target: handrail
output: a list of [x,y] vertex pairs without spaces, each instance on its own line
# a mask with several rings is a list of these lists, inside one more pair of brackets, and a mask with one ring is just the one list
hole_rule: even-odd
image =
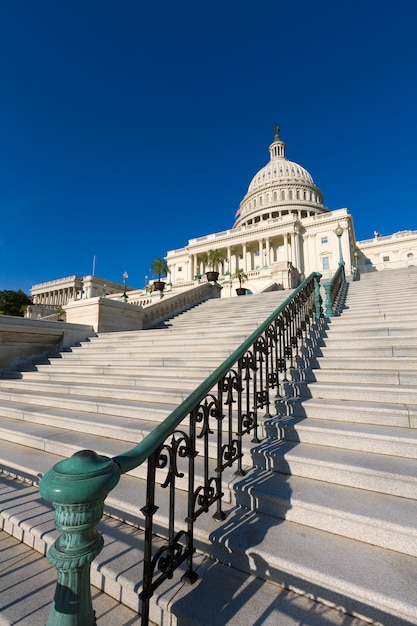
[[[222,520],[225,516],[222,510],[222,479],[224,470],[236,464],[236,475],[243,475],[243,437],[252,436],[251,442],[258,442],[258,412],[262,408],[268,418],[271,404],[281,397],[289,370],[301,355],[302,346],[314,333],[314,322],[321,317],[320,290],[320,274],[315,272],[308,277],[244,342],[159,425],[132,449],[111,459],[87,450],[79,452],[55,465],[41,480],[40,491],[43,497],[54,504],[56,526],[62,533],[48,553],[48,561],[58,569],[57,587],[47,626],[61,625],[65,613],[65,626],[93,626],[95,622],[89,582],[91,563],[101,550],[104,540],[95,528],[102,515],[106,496],[116,486],[120,476],[147,461],[147,489],[145,506],[141,510],[145,518],[145,536],[143,586],[140,594],[142,625],[148,625],[150,600],[156,588],[185,561],[188,567],[182,579],[192,583],[198,578],[193,569],[194,522],[212,506],[216,505],[215,519]],[[168,491],[169,513],[166,543],[155,552],[153,545],[153,518],[156,511],[156,472],[163,472],[165,477],[160,486]],[[179,530],[176,526],[175,514],[177,480],[188,473],[188,513]],[[200,475],[196,476],[196,457],[201,459]]]

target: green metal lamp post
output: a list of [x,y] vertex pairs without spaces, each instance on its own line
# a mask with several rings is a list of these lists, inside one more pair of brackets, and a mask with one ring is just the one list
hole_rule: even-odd
[[334,231],[338,239],[339,251],[339,264],[342,268],[343,282],[345,282],[345,263],[343,257],[341,239],[342,236],[344,231],[340,224],[339,223],[337,227]]
[[126,291],[126,283],[128,276],[127,272],[125,271],[124,270],[123,276],[124,286],[124,290],[122,296],[124,300],[125,304],[127,301],[128,297]]
[[359,280],[358,261],[359,254],[359,250],[356,248],[354,252],[355,265],[354,268],[354,275],[353,280],[355,281]]
[[341,227],[339,223],[338,225],[334,232],[338,238],[339,250],[339,264],[343,264],[344,263],[342,251],[341,239],[343,232],[344,232],[342,227]]

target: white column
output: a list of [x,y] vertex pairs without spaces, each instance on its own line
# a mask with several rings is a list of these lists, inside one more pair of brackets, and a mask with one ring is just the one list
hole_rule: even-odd
[[247,247],[246,242],[243,242],[242,246],[243,262],[243,266],[242,268],[246,274],[247,270]]
[[295,233],[291,231],[290,236],[291,258],[291,262],[294,267],[296,266],[295,247]]
[[295,262],[294,264],[297,269],[301,270],[300,265],[300,256],[299,235],[297,231],[294,234],[294,244]]
[[270,252],[270,240],[268,236],[266,239],[266,265],[269,266],[271,265]]

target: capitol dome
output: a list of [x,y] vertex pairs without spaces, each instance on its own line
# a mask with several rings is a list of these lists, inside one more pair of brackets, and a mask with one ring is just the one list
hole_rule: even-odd
[[263,221],[280,220],[291,214],[301,219],[319,213],[327,212],[327,208],[323,205],[324,199],[323,194],[315,185],[310,173],[300,165],[285,158],[285,144],[280,138],[280,127],[275,126],[273,143],[269,146],[270,158],[269,163],[256,173],[252,180],[236,214],[234,229],[244,226],[253,226]]

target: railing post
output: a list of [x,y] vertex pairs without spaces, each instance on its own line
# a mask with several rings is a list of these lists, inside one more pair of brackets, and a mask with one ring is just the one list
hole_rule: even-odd
[[102,517],[104,501],[107,495],[116,485],[120,477],[120,467],[110,459],[87,450],[76,453],[70,458],[56,464],[42,479],[40,485],[40,493],[47,500],[52,502],[55,508],[55,525],[62,533],[48,551],[48,560],[58,571],[56,591],[46,626],[95,626],[96,621],[92,603],[90,585],[90,564],[103,548],[103,538],[95,527]]
[[314,281],[315,303],[315,318],[318,319],[321,317],[322,312],[321,305],[322,299],[320,293],[320,279],[322,275],[318,273],[317,272],[314,276]]
[[342,276],[342,282],[345,283],[346,281],[345,263],[346,262],[342,261],[338,263],[341,268]]
[[328,281],[323,284],[325,291],[325,316],[329,318],[334,316],[333,315],[333,305],[331,295],[331,289],[332,285],[331,281]]

